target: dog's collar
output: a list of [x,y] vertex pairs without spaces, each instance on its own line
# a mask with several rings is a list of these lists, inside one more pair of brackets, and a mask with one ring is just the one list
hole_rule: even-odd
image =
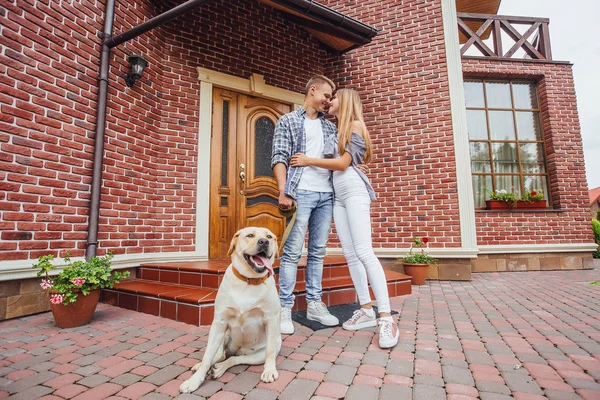
[[259,285],[265,282],[270,276],[268,273],[264,276],[260,278],[250,278],[243,275],[233,266],[232,265],[232,269],[235,276],[239,279],[245,282],[250,285]]

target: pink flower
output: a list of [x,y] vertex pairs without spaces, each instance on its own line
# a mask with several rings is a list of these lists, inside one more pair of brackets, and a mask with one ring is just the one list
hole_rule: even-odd
[[83,278],[74,278],[73,277],[72,282],[75,286],[81,286],[85,283],[85,279]]
[[52,281],[49,279],[42,279],[40,285],[42,288],[43,289],[49,289],[53,287]]
[[50,302],[53,304],[62,304],[63,302],[64,295],[62,294],[52,294],[50,298]]

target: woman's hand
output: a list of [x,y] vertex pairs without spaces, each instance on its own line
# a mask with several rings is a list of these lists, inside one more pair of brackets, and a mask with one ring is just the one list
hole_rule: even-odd
[[297,153],[291,157],[290,164],[291,166],[296,167],[301,167],[308,166],[310,165],[309,161],[309,157],[302,153]]

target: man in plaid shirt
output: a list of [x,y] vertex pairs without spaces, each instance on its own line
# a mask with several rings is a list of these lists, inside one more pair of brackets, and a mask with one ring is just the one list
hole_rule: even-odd
[[339,325],[339,320],[329,312],[325,304],[321,301],[323,264],[333,213],[333,191],[330,170],[314,167],[289,167],[290,157],[297,153],[303,153],[310,157],[322,158],[324,145],[329,136],[338,134],[335,125],[324,118],[336,86],[331,80],[319,74],[311,78],[306,85],[304,102],[302,107],[281,117],[275,128],[271,163],[279,190],[279,207],[284,210],[292,208],[295,201],[297,208],[295,222],[284,245],[279,271],[280,302],[282,307],[281,316],[281,333],[292,334],[294,330],[291,315],[294,299],[293,291],[296,283],[296,271],[308,229],[308,260],[306,270],[306,284],[307,318],[329,326]]

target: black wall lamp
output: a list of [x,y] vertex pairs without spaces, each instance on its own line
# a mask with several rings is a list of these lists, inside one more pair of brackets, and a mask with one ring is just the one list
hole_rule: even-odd
[[147,67],[148,63],[143,56],[134,54],[130,56],[128,60],[131,66],[131,73],[126,75],[125,76],[126,85],[129,87],[132,87],[137,79],[141,77],[143,70]]

